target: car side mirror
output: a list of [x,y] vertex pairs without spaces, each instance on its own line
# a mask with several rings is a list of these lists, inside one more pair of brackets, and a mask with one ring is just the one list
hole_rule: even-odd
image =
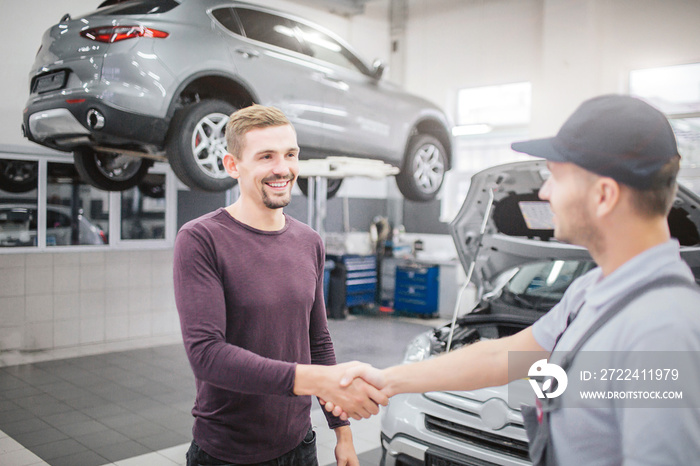
[[376,59],[373,63],[371,73],[372,77],[376,79],[376,80],[380,80],[384,72],[386,66],[385,66],[384,62],[379,59]]

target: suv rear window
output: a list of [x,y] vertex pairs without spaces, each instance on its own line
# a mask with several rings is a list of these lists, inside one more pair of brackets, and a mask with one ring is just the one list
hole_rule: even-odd
[[243,26],[246,37],[269,44],[300,53],[304,52],[294,30],[294,25],[287,19],[276,15],[256,10],[241,8],[236,8],[235,10]]
[[164,13],[171,10],[180,5],[179,1],[173,0],[106,0],[99,5],[98,10],[85,16],[96,15],[144,15]]
[[242,35],[243,34],[241,30],[239,22],[234,13],[232,8],[220,8],[212,11],[212,16],[218,21],[227,29],[232,32],[238,35]]

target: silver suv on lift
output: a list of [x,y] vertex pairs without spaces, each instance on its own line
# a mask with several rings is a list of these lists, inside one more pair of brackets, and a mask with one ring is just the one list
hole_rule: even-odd
[[[269,8],[228,0],[108,0],[97,10],[74,19],[67,15],[45,32],[30,75],[30,94],[24,113],[22,129],[29,141],[73,154],[76,167],[84,180],[101,189],[117,191],[130,188],[142,180],[154,160],[168,161],[181,181],[195,189],[220,192],[236,183],[226,173],[221,162],[225,149],[224,129],[228,116],[236,109],[256,103],[276,106],[285,112],[297,130],[302,158],[345,156],[379,159],[402,169],[396,180],[405,198],[422,202],[435,197],[451,164],[451,127],[443,111],[425,100],[406,93],[381,78],[384,67],[380,62],[370,65],[356,55],[347,44],[328,31],[305,20]],[[330,195],[339,189],[338,180],[329,187]]]

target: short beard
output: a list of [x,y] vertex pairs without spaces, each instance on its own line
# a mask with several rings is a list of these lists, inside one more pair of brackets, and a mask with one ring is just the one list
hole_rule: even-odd
[[288,197],[282,198],[272,199],[265,194],[263,194],[263,200],[262,198],[263,203],[267,208],[272,209],[279,209],[287,206],[291,201],[291,193]]
[[557,235],[555,229],[555,238],[561,242],[584,247],[590,251],[598,251],[603,244],[601,232],[595,225],[590,218],[580,212],[574,219],[570,219],[568,235],[563,232]]
[[[291,201],[291,186],[293,188],[294,176],[289,177],[273,177],[267,178],[263,180],[262,201],[265,206],[270,209],[278,209],[286,207]],[[273,198],[267,195],[265,188],[267,182],[281,181],[282,180],[286,180],[290,182],[290,189],[288,195],[284,197],[275,197]]]

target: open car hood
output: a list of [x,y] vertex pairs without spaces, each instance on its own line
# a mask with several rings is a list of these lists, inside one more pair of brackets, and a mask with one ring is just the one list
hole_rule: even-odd
[[[462,265],[468,275],[474,261],[471,279],[480,292],[492,290],[494,279],[504,271],[527,263],[551,260],[591,260],[586,248],[565,244],[553,239],[553,228],[549,203],[538,198],[538,191],[549,173],[543,159],[501,165],[489,168],[474,175],[466,198],[457,216],[450,225],[450,231]],[[675,202],[669,217],[670,234],[680,241],[682,258],[694,269],[696,277],[700,263],[700,198],[683,186],[679,186]]]

